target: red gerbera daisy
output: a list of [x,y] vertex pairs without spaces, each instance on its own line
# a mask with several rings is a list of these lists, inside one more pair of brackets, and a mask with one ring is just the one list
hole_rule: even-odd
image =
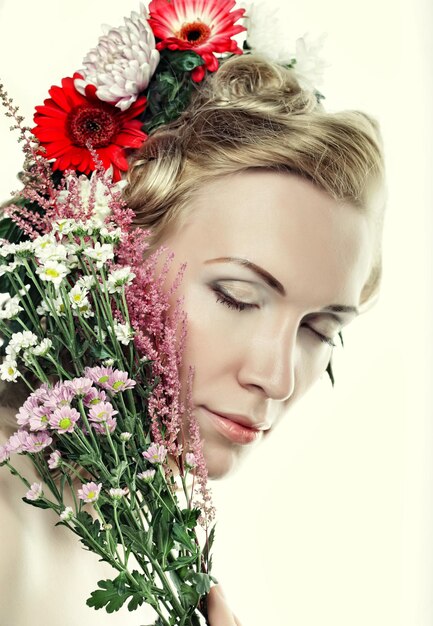
[[212,72],[218,70],[218,61],[214,54],[227,52],[242,54],[242,51],[230,37],[247,29],[242,26],[233,24],[244,15],[245,9],[230,10],[235,6],[235,0],[152,0],[149,5],[149,16],[148,21],[156,38],[160,39],[156,46],[159,51],[166,48],[173,50],[192,50],[201,56],[204,61],[204,66],[199,66],[193,70],[192,77],[194,81],[199,82],[203,79],[205,72],[205,67]]
[[125,154],[125,148],[139,148],[147,136],[141,129],[141,122],[135,118],[143,112],[146,104],[145,96],[139,99],[124,112],[113,105],[101,101],[95,96],[96,88],[92,85],[86,86],[86,96],[81,95],[74,87],[74,81],[82,76],[77,73],[72,77],[62,78],[62,87],[52,86],[49,92],[51,98],[45,100],[43,106],[37,106],[34,121],[36,126],[32,131],[45,150],[44,155],[49,159],[55,159],[52,169],[64,171],[71,168],[87,175],[97,167],[87,146],[89,142],[98,155],[105,169],[113,167],[113,180],[118,181],[121,177],[121,172],[129,169]]

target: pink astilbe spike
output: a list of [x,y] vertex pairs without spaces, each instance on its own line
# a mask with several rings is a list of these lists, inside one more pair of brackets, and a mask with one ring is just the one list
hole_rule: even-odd
[[212,502],[212,496],[210,488],[208,486],[208,472],[203,452],[203,447],[198,423],[192,411],[192,390],[194,371],[190,368],[188,377],[187,398],[186,404],[187,404],[186,412],[188,424],[190,453],[194,455],[195,464],[194,473],[194,482],[196,499],[194,505],[201,509],[201,514],[198,520],[202,527],[208,530],[210,524],[215,516],[215,508]]

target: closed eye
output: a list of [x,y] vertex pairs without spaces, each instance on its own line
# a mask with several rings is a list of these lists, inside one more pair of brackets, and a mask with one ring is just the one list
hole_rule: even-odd
[[219,287],[212,286],[212,288],[216,296],[216,300],[221,303],[228,307],[239,311],[250,310],[254,308],[259,308],[259,305],[255,303],[249,303],[238,300],[233,297]]

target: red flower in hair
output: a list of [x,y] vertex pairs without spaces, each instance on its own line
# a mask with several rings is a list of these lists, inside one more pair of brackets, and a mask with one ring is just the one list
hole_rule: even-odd
[[52,86],[49,92],[51,98],[45,100],[43,106],[37,106],[34,121],[36,125],[33,132],[45,150],[44,154],[47,159],[55,159],[53,169],[62,171],[72,169],[88,175],[97,167],[87,146],[89,142],[98,155],[105,169],[113,167],[113,180],[118,181],[121,177],[121,172],[128,169],[125,150],[129,148],[139,148],[147,136],[141,129],[141,123],[137,118],[144,110],[146,103],[145,96],[139,99],[123,112],[113,105],[101,101],[95,96],[96,88],[92,85],[86,86],[86,96],[81,95],[74,87],[74,81],[82,76],[77,73],[72,77],[62,78],[62,87]]
[[203,79],[206,69],[212,72],[218,70],[218,60],[214,54],[227,52],[242,54],[241,50],[231,36],[246,30],[244,26],[234,25],[236,21],[244,15],[245,9],[230,10],[236,5],[234,0],[171,0],[152,0],[149,5],[149,16],[148,21],[156,38],[160,39],[156,46],[159,51],[166,48],[173,50],[191,50],[202,56],[205,65],[193,69],[192,76],[194,81],[199,82]]

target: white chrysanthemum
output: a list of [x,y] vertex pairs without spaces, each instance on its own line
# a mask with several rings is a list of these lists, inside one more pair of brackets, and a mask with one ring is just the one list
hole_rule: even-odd
[[8,273],[13,273],[18,265],[21,264],[16,261],[13,262],[8,264],[4,264],[0,265],[0,277]]
[[44,338],[38,345],[31,349],[30,350],[33,355],[38,356],[46,356],[52,346],[52,341],[48,338]]
[[102,268],[105,263],[109,260],[113,259],[114,255],[113,246],[110,244],[101,244],[100,242],[96,242],[94,248],[87,248],[83,250],[83,254],[96,261],[97,268]]
[[100,37],[97,47],[89,52],[83,61],[84,67],[80,72],[84,79],[76,79],[73,84],[81,94],[85,95],[85,89],[87,85],[93,85],[97,88],[96,94],[99,99],[114,104],[123,111],[129,108],[136,100],[140,92],[146,89],[161,57],[155,47],[155,39],[152,31],[147,21],[144,8],[141,8],[142,13],[132,12],[130,18],[125,18],[125,25],[118,28],[104,27],[104,35]]
[[43,300],[37,308],[36,313],[41,316],[49,315],[53,316],[53,310],[59,318],[65,316],[65,305],[61,295],[60,295],[55,298],[50,300],[51,307],[47,301]]
[[296,51],[295,55],[296,61],[294,69],[300,85],[303,89],[314,89],[323,83],[323,79],[324,71],[329,64],[321,56],[326,34],[322,34],[318,39],[313,40],[307,32],[303,37],[297,39],[296,44]]
[[1,380],[9,382],[15,382],[19,375],[16,361],[8,358],[6,358],[0,366],[0,376]]
[[129,324],[122,324],[115,321],[114,324],[114,329],[115,335],[118,341],[124,345],[128,345],[132,339],[134,334],[133,330]]
[[84,298],[78,307],[73,308],[73,314],[76,316],[81,316],[85,318],[89,318],[94,316],[94,312],[88,299],[89,298]]
[[79,286],[84,289],[89,290],[93,287],[95,286],[95,281],[94,277],[90,275],[86,275],[79,278],[76,283],[76,286]]
[[70,521],[72,520],[74,516],[73,509],[70,507],[66,507],[60,514],[60,519],[65,522]]
[[88,303],[87,297],[88,293],[87,289],[77,284],[70,290],[68,295],[71,303],[72,308],[78,308],[84,303]]
[[8,345],[6,348],[6,352],[9,357],[14,359],[21,350],[36,346],[38,339],[36,335],[30,331],[21,331],[13,334],[12,335]]
[[121,292],[123,287],[131,282],[136,275],[132,272],[131,273],[130,267],[126,266],[125,267],[115,270],[108,276],[107,283],[107,288],[109,293]]
[[104,226],[100,230],[100,235],[106,242],[111,243],[118,243],[122,238],[122,232],[121,228],[112,228],[110,229]]
[[57,261],[49,259],[50,260],[45,261],[43,265],[39,266],[36,270],[40,277],[42,281],[52,282],[54,286],[58,287],[69,272],[68,267],[64,264]]
[[[52,228],[53,232],[58,232],[62,235],[65,235],[71,233],[76,225],[76,220],[69,218],[65,218],[57,220],[52,223]],[[58,200],[62,193],[68,193],[66,192],[60,192]]]
[[281,19],[279,9],[270,10],[264,3],[256,2],[247,8],[246,18],[248,31],[247,36],[247,43],[254,50],[271,60],[283,65],[292,65],[301,88],[313,90],[323,82],[323,72],[328,65],[321,56],[325,35],[321,35],[318,39],[313,41],[307,33],[296,41],[294,46],[287,37],[285,20]]
[[65,246],[56,242],[52,243],[46,241],[40,246],[36,246],[34,250],[35,255],[41,262],[50,261],[55,261],[62,262],[66,261],[67,257],[67,250]]
[[23,310],[19,303],[20,300],[18,296],[11,297],[10,293],[0,293],[0,319],[10,319],[16,316],[19,312]]
[[15,255],[26,258],[27,257],[29,257],[33,255],[33,242],[31,241],[24,241],[17,244],[16,243],[15,250]]

